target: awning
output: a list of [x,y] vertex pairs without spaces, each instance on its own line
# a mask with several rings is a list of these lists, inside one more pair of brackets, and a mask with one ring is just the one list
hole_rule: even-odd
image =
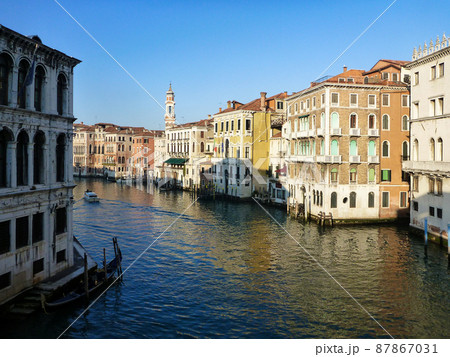
[[304,118],[309,116],[309,114],[304,115],[298,116],[298,118]]
[[184,164],[189,159],[179,158],[171,158],[167,160],[166,159],[165,164],[180,165]]

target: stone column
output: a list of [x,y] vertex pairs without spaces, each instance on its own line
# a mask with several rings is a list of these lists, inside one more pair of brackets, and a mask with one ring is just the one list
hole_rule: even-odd
[[18,86],[18,68],[14,66],[12,74],[12,79],[10,96],[9,100],[10,104],[12,107],[16,107],[17,106]]
[[7,159],[7,172],[9,172],[9,175],[7,175],[7,185],[12,188],[16,188],[17,186],[17,163],[16,154],[17,142],[13,141],[15,142],[8,142],[7,153],[8,158]]
[[65,182],[69,182],[69,183],[73,182],[73,138],[71,134],[67,134],[67,139],[65,147]]
[[34,87],[35,83],[34,76],[33,77],[31,84],[25,88],[26,104],[26,109],[31,110],[35,110],[34,103]]
[[50,206],[47,205],[43,214],[43,234],[45,243],[44,245],[45,249],[44,256],[44,260],[45,264],[44,269],[44,275],[47,279],[51,274],[52,254],[52,233],[50,229]]
[[[43,178],[43,183],[44,185],[48,185],[50,184],[49,177],[49,145],[47,144],[43,144],[43,173],[44,171]],[[47,135],[46,134],[46,138],[47,142],[49,140],[49,136]]]
[[34,184],[34,143],[32,142],[30,143],[28,143],[28,168],[28,186],[33,186]]

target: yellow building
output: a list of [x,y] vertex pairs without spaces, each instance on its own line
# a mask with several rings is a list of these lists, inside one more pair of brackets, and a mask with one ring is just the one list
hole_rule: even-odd
[[267,190],[267,172],[269,165],[270,138],[272,134],[271,123],[278,121],[282,121],[284,113],[284,100],[287,96],[286,92],[267,98],[265,92],[261,92],[261,97],[245,104],[234,101],[228,101],[228,107],[224,110],[220,109],[214,116],[214,150],[213,167],[214,181],[216,192],[239,198],[250,198],[254,192],[260,194],[265,194]]

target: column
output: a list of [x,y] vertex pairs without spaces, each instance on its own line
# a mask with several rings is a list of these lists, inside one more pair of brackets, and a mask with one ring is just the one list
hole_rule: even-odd
[[35,110],[34,103],[34,88],[35,82],[34,75],[31,84],[25,88],[26,104],[26,109],[29,110]]
[[33,186],[34,184],[34,144],[33,142],[29,142],[28,145],[27,152],[28,150],[28,186]]
[[73,139],[72,134],[67,134],[67,139],[65,147],[65,182],[73,182]]
[[18,86],[18,68],[14,66],[12,74],[12,79],[10,96],[9,100],[10,104],[12,107],[16,107],[17,106]]
[[7,173],[9,172],[9,175],[7,174],[7,186],[12,188],[16,188],[17,186],[17,165],[16,152],[17,142],[13,141],[15,142],[8,142],[7,153],[8,158],[7,159]]
[[[48,144],[44,144],[43,147],[43,156],[44,154],[43,161],[44,179],[43,182],[44,185],[48,185],[50,184],[49,175],[49,146]],[[48,136],[50,135],[46,135],[46,140],[48,141],[50,137]]]

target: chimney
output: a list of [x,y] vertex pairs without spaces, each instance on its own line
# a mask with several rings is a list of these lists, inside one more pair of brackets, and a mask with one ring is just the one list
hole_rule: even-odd
[[343,72],[344,74],[347,70],[347,66],[344,65],[343,68]]
[[227,101],[227,107],[228,109],[231,108],[231,101],[229,101],[231,100]]
[[287,91],[284,91],[284,95],[287,96]]
[[260,107],[261,105],[261,111],[266,111],[266,97],[267,93],[265,92],[260,92],[261,98]]
[[220,106],[219,110],[219,113],[222,112],[222,108]]
[[208,114],[208,119],[211,119],[211,114]]

